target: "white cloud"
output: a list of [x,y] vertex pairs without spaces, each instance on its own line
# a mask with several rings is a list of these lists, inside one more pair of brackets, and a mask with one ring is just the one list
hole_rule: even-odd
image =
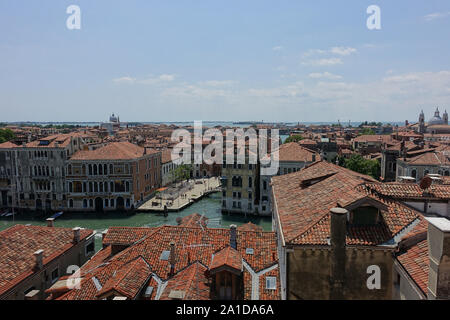
[[113,82],[121,84],[125,83],[130,84],[144,84],[151,85],[161,83],[174,81],[176,77],[176,75],[172,74],[162,74],[158,76],[151,76],[147,78],[139,79],[133,77],[127,76],[126,76],[119,78],[113,79]]
[[322,58],[324,59],[319,59],[306,61],[302,62],[302,65],[313,66],[330,66],[339,64],[343,64],[342,60],[339,58]]
[[321,79],[321,78],[334,80],[335,79],[342,79],[342,76],[336,75],[328,72],[325,72],[321,73],[310,73],[309,76],[310,78]]
[[334,47],[330,49],[330,52],[333,54],[341,55],[343,56],[347,56],[357,52],[358,51],[354,48],[348,47]]
[[446,12],[438,12],[429,14],[423,17],[427,21],[432,21],[437,19],[449,17],[450,15],[450,11]]
[[135,82],[136,80],[136,78],[128,77],[130,76],[124,76],[126,77],[122,77],[113,79],[113,82],[118,83],[128,83],[130,84]]
[[283,47],[281,46],[276,46],[271,49],[274,51],[279,51],[283,50]]
[[228,80],[209,80],[207,81],[203,81],[198,83],[201,85],[203,85],[211,87],[223,87],[230,86],[234,85],[238,83],[238,81]]

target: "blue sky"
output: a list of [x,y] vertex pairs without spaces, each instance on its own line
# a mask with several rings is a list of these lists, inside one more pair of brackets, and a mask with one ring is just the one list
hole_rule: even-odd
[[[343,1],[300,1],[232,0],[164,1],[134,0],[122,1],[102,0],[42,1],[0,0],[0,121],[103,121],[112,112],[119,114],[122,121],[252,120],[277,121],[393,121],[416,120],[421,108],[429,118],[437,107],[450,110],[450,1],[418,1],[414,0],[380,1],[349,0]],[[66,25],[66,9],[71,3],[81,7],[81,30],[67,30]],[[367,30],[367,7],[373,3],[381,8],[381,30]]]

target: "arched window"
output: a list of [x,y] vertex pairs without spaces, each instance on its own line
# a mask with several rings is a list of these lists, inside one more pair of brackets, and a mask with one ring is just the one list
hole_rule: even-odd
[[69,182],[69,187],[68,185],[69,192],[73,192],[73,186],[72,182]]
[[109,170],[109,174],[113,174],[114,173],[113,169],[113,165],[111,164],[110,163]]
[[85,175],[86,175],[86,167],[83,163],[82,168],[82,174]]
[[109,192],[114,192],[114,183],[112,182],[110,182],[110,188]]
[[94,182],[94,192],[97,193],[98,191],[98,183],[96,182]]
[[126,184],[126,192],[129,192],[129,183],[127,180],[125,186]]
[[87,199],[83,199],[83,208],[87,208]]
[[109,206],[109,201],[110,200],[106,199],[104,201],[104,206],[107,207]]
[[92,175],[92,166],[90,163],[88,166],[88,171],[89,175]]
[[416,178],[417,176],[417,172],[414,168],[414,170],[412,170],[411,175],[411,177]]
[[111,199],[110,202],[110,207],[114,208],[115,207],[114,200],[115,199]]
[[72,208],[73,208],[73,199],[70,199],[69,202],[69,207]]
[[68,174],[71,175],[72,175],[72,165],[69,164],[68,167]]
[[99,192],[103,193],[103,184],[101,181],[99,184]]
[[130,200],[128,197],[126,200],[126,207],[129,208],[130,206]]
[[103,166],[103,174],[105,175],[109,174],[107,172],[107,166],[105,163]]
[[93,166],[93,174],[96,175],[97,175],[98,171],[97,173],[97,166],[95,163]]
[[103,166],[100,164],[98,168],[99,168],[99,175],[103,175]]
[[89,188],[88,192],[93,192],[93,187],[92,182],[89,182],[88,186],[89,184]]
[[93,208],[91,207],[95,206],[93,204],[93,199],[89,199],[89,207]]

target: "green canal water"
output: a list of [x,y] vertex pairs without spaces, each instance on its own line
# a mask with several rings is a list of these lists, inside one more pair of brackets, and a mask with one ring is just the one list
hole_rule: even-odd
[[[101,233],[108,228],[112,226],[147,227],[156,227],[162,225],[177,225],[176,219],[194,213],[202,214],[209,219],[208,226],[214,228],[227,227],[231,224],[239,225],[250,222],[260,226],[267,231],[271,231],[271,221],[270,217],[245,217],[241,215],[234,215],[222,214],[220,210],[221,206],[221,193],[216,193],[202,199],[181,211],[177,212],[169,212],[168,217],[164,217],[163,214],[155,213],[138,213],[133,215],[129,215],[118,213],[109,213],[104,216],[98,216],[94,214],[64,214],[56,219],[54,223],[55,227],[65,227],[69,228],[78,227],[92,229],[96,231],[96,249],[101,249]],[[16,215],[13,223],[12,217],[0,218],[0,231],[16,224],[46,225],[45,217],[34,218],[27,215]]]

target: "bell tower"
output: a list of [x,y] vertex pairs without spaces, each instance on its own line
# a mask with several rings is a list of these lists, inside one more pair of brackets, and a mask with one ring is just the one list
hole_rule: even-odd
[[419,133],[425,133],[425,118],[423,110],[422,110],[419,116]]
[[446,110],[445,111],[443,114],[443,120],[445,125],[448,125],[448,114]]

